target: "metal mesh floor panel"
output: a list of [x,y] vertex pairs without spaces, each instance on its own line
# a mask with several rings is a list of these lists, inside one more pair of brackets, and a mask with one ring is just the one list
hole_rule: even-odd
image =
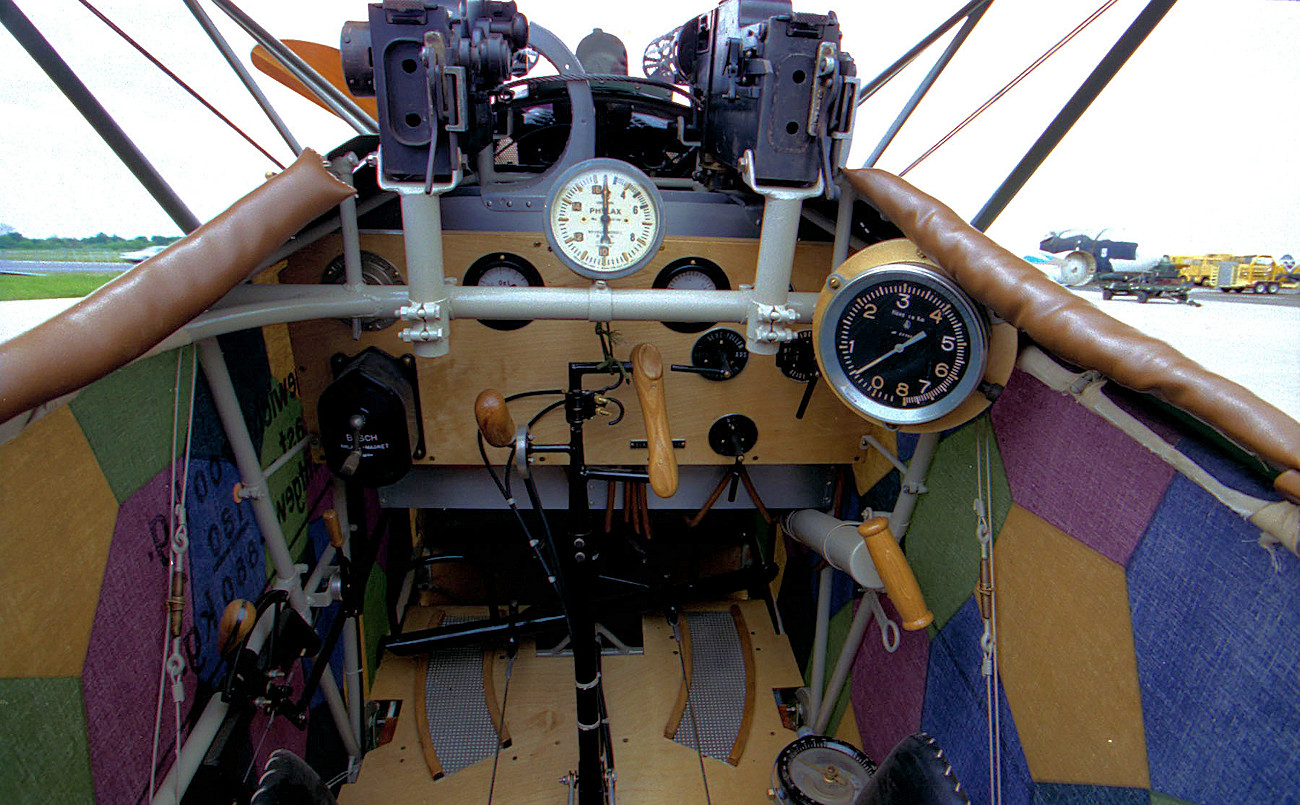
[[[484,699],[483,670],[483,650],[480,645],[435,650],[429,653],[425,683],[427,727],[434,750],[445,774],[449,775],[493,755],[496,751],[497,735]],[[471,619],[462,617],[446,617],[442,624],[449,625],[466,622]]]
[[695,750],[695,730],[692,725],[692,711],[697,722],[702,754],[727,763],[738,735],[745,707],[745,659],[734,618],[729,612],[685,613],[691,639],[692,674],[688,703],[678,724],[674,741]]

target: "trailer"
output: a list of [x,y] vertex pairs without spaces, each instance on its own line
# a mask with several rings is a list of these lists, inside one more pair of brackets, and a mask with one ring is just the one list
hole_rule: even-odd
[[1117,296],[1133,295],[1138,302],[1144,304],[1154,298],[1166,298],[1195,306],[1200,306],[1190,299],[1190,291],[1194,283],[1185,279],[1176,271],[1171,271],[1166,268],[1159,267],[1147,272],[1103,275],[1101,289],[1102,300],[1109,300]]

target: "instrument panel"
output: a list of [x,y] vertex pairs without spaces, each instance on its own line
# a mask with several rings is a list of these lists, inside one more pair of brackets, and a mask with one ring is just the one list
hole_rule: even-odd
[[[798,464],[852,463],[863,459],[859,437],[872,428],[819,383],[808,396],[807,370],[789,377],[770,356],[750,356],[742,369],[721,380],[718,372],[667,371],[666,394],[672,436],[685,444],[675,451],[678,462],[686,465],[731,464],[735,458],[717,453],[708,444],[709,430],[722,415],[741,414],[756,423],[757,436],[744,458],[747,463]],[[495,387],[507,395],[530,390],[565,388],[568,361],[598,361],[603,357],[593,322],[537,320],[502,329],[477,320],[452,320],[449,356],[416,360],[425,452],[416,465],[456,466],[480,464],[472,404],[480,391]],[[476,265],[480,283],[506,276],[502,284],[517,284],[526,264],[537,273],[526,283],[557,287],[585,287],[590,281],[574,274],[555,254],[543,233],[446,231],[444,235],[445,275],[463,284]],[[651,288],[669,266],[684,267],[687,281],[700,282],[704,274],[715,287],[734,288],[753,283],[758,254],[758,239],[669,237],[641,271],[609,282],[612,288]],[[399,326],[361,333],[355,341],[350,323],[326,320],[288,324],[308,428],[318,432],[316,400],[332,378],[329,360],[338,352],[352,357],[371,345],[397,356],[411,351],[398,337]],[[704,329],[649,322],[614,322],[615,356],[625,361],[636,343],[653,342],[669,364],[696,368],[701,349],[743,340],[744,325],[723,323]],[[611,427],[598,417],[585,430],[588,463],[633,466],[645,464],[644,433],[635,392],[629,384],[610,392],[626,408],[620,423]],[[294,254],[279,275],[280,283],[313,284],[341,251],[341,240],[332,236]],[[830,274],[830,243],[801,243],[796,252],[791,285],[795,291],[817,292]],[[383,258],[404,275],[404,249],[401,234],[362,232],[362,249]],[[568,432],[560,412],[546,415],[533,429],[538,442],[567,442]],[[511,404],[516,421],[524,422],[553,398],[528,398]],[[564,463],[563,456],[538,455],[539,463]],[[720,327],[735,332],[738,338],[715,334]]]

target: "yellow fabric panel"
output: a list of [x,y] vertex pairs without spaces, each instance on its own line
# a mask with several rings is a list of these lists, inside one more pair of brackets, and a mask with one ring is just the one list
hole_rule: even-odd
[[[852,465],[858,495],[864,494],[896,467],[876,449],[868,447],[861,456],[859,461],[855,461]],[[864,420],[862,424],[864,433],[868,433],[875,438],[887,449],[897,456],[897,434],[873,423]]]
[[[296,373],[296,367],[287,325],[283,324],[273,324],[263,328],[263,334],[267,347],[269,367],[273,379],[277,381],[282,380]],[[294,387],[296,395],[296,383]]]
[[995,547],[1000,672],[1031,774],[1034,781],[1144,788],[1150,787],[1141,701],[1124,569],[1023,508],[1013,504]]
[[29,426],[21,435],[0,447],[0,678],[80,677],[100,592],[101,581],[117,516],[117,502],[73,414],[65,405]]

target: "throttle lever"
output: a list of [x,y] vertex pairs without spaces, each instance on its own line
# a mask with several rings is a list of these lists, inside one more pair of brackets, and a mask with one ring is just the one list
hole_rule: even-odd
[[859,535],[863,537],[878,573],[903,622],[903,628],[910,631],[922,630],[933,621],[933,615],[926,603],[911,568],[893,536],[885,517],[874,517],[858,525]]
[[506,447],[515,442],[516,428],[503,395],[497,389],[486,389],[479,394],[474,405],[474,413],[480,432],[488,443],[494,447]]
[[633,382],[641,407],[646,430],[649,457],[647,469],[651,488],[662,498],[668,498],[674,495],[678,486],[678,469],[670,435],[664,389],[664,366],[661,353],[652,343],[642,343],[633,348],[630,356],[633,367]]

